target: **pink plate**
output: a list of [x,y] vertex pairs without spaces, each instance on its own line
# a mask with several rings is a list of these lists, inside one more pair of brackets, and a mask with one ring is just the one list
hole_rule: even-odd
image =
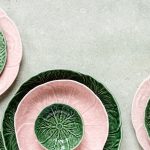
[[132,121],[136,134],[138,140],[140,144],[144,150],[149,150],[150,148],[150,141],[147,131],[146,132],[145,122],[144,117],[145,119],[145,110],[149,100],[150,96],[150,77],[144,81],[143,82],[138,89],[134,97],[132,108]]
[[36,136],[34,132],[34,127],[35,121],[41,111],[46,107],[52,104],[57,103],[61,103],[69,105],[77,110],[81,115],[83,119],[85,131],[84,137],[82,142],[76,150],[103,150],[106,141],[108,136],[108,117],[105,109],[103,105],[96,95],[88,88],[84,85],[75,81],[69,80],[56,80],[44,84],[37,87],[30,91],[23,99],[20,103],[17,109],[15,116],[15,128],[16,136],[18,144],[20,150],[43,150],[43,149],[38,142]]
[[6,38],[7,44],[7,61],[4,70],[0,76],[0,95],[4,93],[11,85],[14,81],[18,73],[21,60],[22,56],[22,45],[20,36],[17,28],[13,21],[10,19],[4,11],[0,9],[0,28],[3,32]]

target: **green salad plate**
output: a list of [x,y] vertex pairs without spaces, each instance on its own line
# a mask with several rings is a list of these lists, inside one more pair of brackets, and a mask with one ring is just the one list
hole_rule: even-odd
[[104,150],[118,150],[120,146],[122,135],[121,123],[120,112],[116,103],[113,97],[109,91],[100,83],[91,77],[80,73],[67,70],[51,70],[39,74],[33,77],[23,84],[10,102],[5,112],[2,125],[2,136],[4,140],[4,144],[7,150],[19,150],[18,147],[16,139],[15,131],[14,126],[14,119],[15,113],[19,104],[24,96],[31,90],[37,86],[53,80],[61,80],[65,79],[72,80],[76,81],[85,85],[89,88],[99,97],[103,104],[108,114],[109,122],[109,134],[106,143],[104,147]]
[[0,74],[1,74],[4,68],[6,63],[7,53],[7,46],[5,38],[2,32],[0,32]]
[[47,107],[41,112],[36,120],[35,125],[35,133],[37,137],[38,140],[42,146],[48,150],[71,150],[77,148],[78,146],[81,142],[83,137],[84,131],[84,127],[82,119],[78,112],[75,109],[68,105],[64,104],[60,104],[56,103],[57,104],[53,104]]

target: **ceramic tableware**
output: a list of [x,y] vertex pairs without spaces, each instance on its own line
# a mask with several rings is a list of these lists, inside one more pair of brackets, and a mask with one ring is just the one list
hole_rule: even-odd
[[1,31],[0,33],[0,74],[1,74],[4,68],[6,63],[7,53],[7,46],[5,38],[3,33]]
[[[35,131],[36,136],[38,139],[38,140],[43,147],[49,150],[55,149],[56,150],[71,150],[77,148],[80,144],[82,140],[84,132],[84,126],[82,118],[77,110],[76,110],[68,105],[59,103],[55,103],[45,108],[42,111],[39,115],[36,120],[34,129]],[[108,135],[108,130],[107,133]]]
[[16,78],[17,75],[19,70],[20,63],[22,56],[22,45],[20,36],[17,28],[13,21],[10,19],[4,11],[0,9],[0,28],[3,32],[4,35],[6,39],[7,45],[7,61],[4,69],[1,75],[0,76],[0,95],[1,95],[9,88]]
[[0,150],[5,150],[4,142],[3,141],[1,131],[0,132]]
[[84,124],[84,128],[85,134],[81,144],[76,150],[93,150],[94,146],[94,150],[103,150],[106,141],[108,136],[108,120],[106,111],[103,105],[96,95],[88,88],[84,85],[80,83],[74,81],[68,80],[55,80],[57,81],[52,81],[45,84],[37,87],[29,92],[23,99],[19,105],[16,112],[15,117],[15,128],[17,140],[18,145],[21,150],[31,149],[42,150],[43,148],[39,143],[36,137],[34,130],[35,122],[38,116],[43,109],[48,106],[56,103],[60,103],[68,105],[77,110],[81,115],[83,119]]
[[150,108],[149,109],[150,92],[150,77],[148,78],[142,82],[142,83],[139,87],[134,97],[132,108],[132,121],[138,141],[144,150],[146,150],[150,149],[150,144],[149,129],[149,111],[148,111]]
[[149,138],[150,136],[150,97],[146,106],[144,120],[145,118],[145,125]]
[[118,149],[120,145],[122,135],[121,128],[121,122],[119,109],[113,97],[109,91],[100,83],[91,77],[77,72],[66,70],[48,70],[50,71],[43,72],[33,77],[23,84],[10,102],[5,112],[2,127],[2,135],[4,139],[4,142],[7,148],[7,150],[18,150],[18,144],[17,144],[14,126],[14,116],[18,106],[23,97],[31,90],[37,86],[50,81],[61,79],[67,79],[74,80],[81,83],[85,85],[93,91],[99,98],[103,104],[108,114],[109,120],[109,134],[106,142],[104,148],[104,150],[112,149],[114,150],[118,150]]

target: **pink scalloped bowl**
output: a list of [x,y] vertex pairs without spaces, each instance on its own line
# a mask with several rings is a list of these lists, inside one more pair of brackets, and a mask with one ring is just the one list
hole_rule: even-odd
[[106,141],[108,136],[108,127],[109,129],[108,121],[108,117],[105,109],[103,105],[97,96],[88,88],[84,85],[75,81],[69,80],[56,80],[44,84],[37,87],[30,91],[23,99],[20,103],[17,109],[15,116],[15,128],[16,136],[19,148],[19,149],[24,150],[28,149],[29,150],[43,150],[43,147],[39,143],[34,132],[34,127],[35,121],[41,111],[46,107],[52,104],[57,103],[61,103],[69,105],[77,110],[81,115],[83,119],[84,125],[84,129],[85,131],[83,139],[80,145],[76,150],[94,150],[103,150]]
[[20,35],[18,30],[15,24],[14,23],[1,8],[0,11],[0,28],[3,32],[5,36],[7,43],[7,61],[4,69],[1,75],[0,76],[0,95],[2,95],[12,84],[16,78],[18,73],[20,64],[22,57],[22,45]]
[[145,115],[145,110],[149,100],[150,96],[150,76],[148,79],[144,80],[140,86],[139,87],[134,97],[133,103],[132,106],[132,121],[138,141],[144,150],[149,150],[150,148],[150,139],[146,130],[145,123],[145,119],[144,121]]

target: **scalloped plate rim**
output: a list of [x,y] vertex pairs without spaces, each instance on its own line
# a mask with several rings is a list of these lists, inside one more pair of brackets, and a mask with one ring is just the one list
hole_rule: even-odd
[[[107,118],[107,132],[108,130],[107,134],[107,138],[109,134],[109,121],[107,112],[105,107],[102,102],[99,98],[90,88],[83,84],[74,80],[66,79],[62,79],[64,80],[54,80],[47,82],[43,84],[41,84],[37,86],[31,90],[24,96],[22,100],[19,104],[16,111],[15,115],[16,115],[20,107],[20,106],[24,100],[29,96],[27,95],[33,94],[31,93],[42,87],[49,86],[50,83],[63,82],[63,81],[67,82],[69,82],[67,81],[72,82],[76,84],[82,86],[89,91],[95,96],[102,107],[104,113]],[[14,128],[16,125],[16,120],[15,118],[17,117],[14,117]],[[46,148],[42,146],[44,145],[39,144],[44,148],[44,149]],[[15,133],[17,132],[15,127]],[[106,138],[105,142],[106,144],[107,139]],[[17,142],[18,140],[16,136]],[[22,127],[21,125],[20,129]],[[103,145],[105,146],[105,144]],[[79,113],[80,115],[80,112]],[[82,119],[82,116],[81,117]]]
[[[44,75],[56,72],[67,73],[74,75],[78,77],[81,76],[87,78],[89,78],[98,83],[98,85],[102,85],[105,89],[112,97],[114,101],[117,106],[118,113],[119,117],[119,125],[118,123],[119,129],[118,127],[120,135],[120,136],[118,144],[118,148],[116,149],[119,149],[120,148],[123,135],[122,130],[122,125],[121,112],[119,106],[118,108],[118,103],[107,88],[105,85],[100,82],[96,80],[92,77],[86,74],[81,73],[77,71],[75,71],[64,69],[55,69],[53,70],[48,70],[37,74],[33,76],[23,83],[19,88],[16,93],[13,97],[9,103],[3,116],[2,129],[2,136],[4,140],[5,141],[5,139],[3,133],[4,133],[3,131],[3,127],[5,119],[6,111],[7,113],[9,106],[10,108],[10,105],[15,97],[19,95],[23,91],[25,90],[22,90],[22,87],[27,85],[26,84],[36,79],[36,80],[42,75]],[[71,76],[66,75],[66,76],[62,78],[62,77],[60,78],[59,76],[59,79],[64,80],[64,79],[73,80],[78,82],[81,83],[84,81],[82,79],[82,82],[77,80],[78,79],[72,79]],[[47,81],[45,79],[43,83],[47,83],[46,82],[56,80],[56,78],[54,79],[50,79]],[[100,97],[96,94],[90,87],[88,87],[86,83],[82,83],[94,92],[96,96]],[[31,88],[26,94],[26,91],[23,97],[34,88]],[[39,87],[42,83],[38,83]],[[90,82],[92,81],[87,80]],[[33,86],[35,87],[38,85]],[[5,142],[4,143],[5,146]],[[107,112],[107,109],[106,110]],[[5,147],[6,149],[6,146]]]
[[[136,91],[133,99],[131,111],[131,115],[132,123],[135,133],[136,137],[138,141],[138,142],[143,149],[144,149],[143,143],[145,143],[141,141],[143,140],[139,140],[140,136],[138,131],[141,129],[142,126],[146,129],[143,130],[142,128],[143,132],[145,132],[145,133],[147,137],[148,140],[149,138],[145,124],[145,109],[144,112],[143,116],[144,114],[143,118],[144,116],[143,120],[142,124],[144,124],[141,126],[140,124],[138,128],[136,127],[136,123],[134,121],[134,116],[135,108],[134,108],[137,101],[137,98],[136,97],[141,90],[141,88],[149,82],[150,82],[150,76],[149,76],[141,82]],[[146,101],[146,105],[144,106],[146,110],[146,108],[149,100],[148,98]],[[150,91],[149,93],[149,97],[150,99]],[[144,90],[143,95],[145,92]]]
[[[0,15],[0,20],[5,18],[13,27],[16,32],[16,34],[18,38],[19,48],[18,46],[19,52],[19,57],[20,57],[17,64],[13,65],[14,66],[9,66],[7,62],[7,61],[11,59],[12,58],[8,56],[9,54],[9,50],[8,50],[9,48],[7,47],[7,58],[5,66],[2,73],[1,72],[0,76],[1,74],[0,79],[1,77],[4,78],[0,80],[4,82],[1,83],[3,83],[2,85],[4,84],[6,80],[5,76],[9,76],[9,79],[7,83],[6,81],[7,86],[2,86],[0,89],[0,96],[4,93],[5,93],[15,80],[19,72],[19,69],[14,69],[12,70],[16,71],[15,76],[11,76],[11,74],[4,70],[7,70],[18,67],[20,68],[20,64],[22,59],[22,43],[21,39],[20,34],[16,25],[14,22],[7,14],[4,10],[0,8],[0,12],[2,15],[1,17]],[[4,33],[7,43],[8,46],[9,41],[8,43],[7,39],[7,35],[5,35],[5,30],[8,30],[6,29],[1,28],[3,33]],[[9,28],[8,26],[7,28]]]

